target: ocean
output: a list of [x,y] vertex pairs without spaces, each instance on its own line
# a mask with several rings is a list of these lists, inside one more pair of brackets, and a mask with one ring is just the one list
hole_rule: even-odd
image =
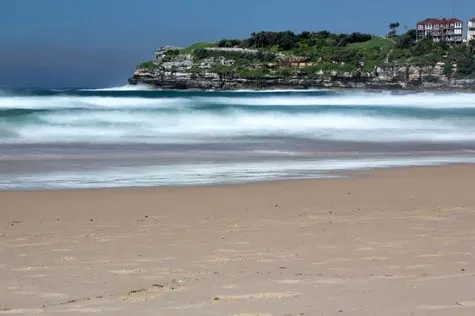
[[233,183],[279,179],[323,178],[340,176],[351,170],[475,162],[475,95],[460,93],[404,93],[312,90],[298,91],[235,91],[231,92],[159,91],[148,90],[143,87],[125,86],[110,89],[56,90],[0,90],[0,190],[93,188],[102,187],[181,186],[200,184]]

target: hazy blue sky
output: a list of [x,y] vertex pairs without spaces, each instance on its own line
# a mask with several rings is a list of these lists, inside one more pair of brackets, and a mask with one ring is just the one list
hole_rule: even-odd
[[455,7],[455,15],[465,20],[475,16],[475,0],[433,0],[429,2],[409,0],[390,1],[384,0],[335,0],[331,1],[315,0],[159,0],[0,0],[0,86],[73,87],[102,87],[123,84],[132,72],[135,64],[150,57],[154,49],[163,44],[185,45],[197,41],[217,40],[224,37],[244,38],[253,31],[266,30],[285,30],[290,29],[294,31],[327,29],[336,32],[351,32],[355,31],[386,34],[388,22],[397,21],[412,28],[418,20],[428,17],[453,16]]

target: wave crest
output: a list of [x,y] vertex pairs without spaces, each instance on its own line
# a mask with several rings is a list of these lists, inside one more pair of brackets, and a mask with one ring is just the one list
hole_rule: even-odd
[[79,91],[99,91],[97,92],[104,91],[153,91],[153,89],[149,86],[143,84],[140,84],[136,85],[127,85],[112,87],[105,88],[91,89],[82,89]]
[[270,137],[321,140],[366,141],[372,142],[399,141],[451,142],[475,141],[475,127],[472,123],[475,118],[475,99],[473,94],[452,94],[440,95],[428,93],[401,95],[361,93],[309,92],[286,95],[270,93],[262,93],[251,96],[247,93],[233,93],[234,97],[220,93],[164,92],[152,92],[143,97],[140,93],[96,92],[79,95],[66,94],[49,96],[0,96],[0,122],[4,131],[0,134],[0,142],[21,142],[25,143],[46,142],[150,142],[157,143],[210,142],[249,137],[258,138]]

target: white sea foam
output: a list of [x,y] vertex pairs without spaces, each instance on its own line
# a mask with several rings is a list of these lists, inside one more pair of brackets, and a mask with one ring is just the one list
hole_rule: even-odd
[[330,159],[307,161],[255,162],[247,163],[223,163],[150,166],[146,167],[128,167],[105,169],[86,172],[52,172],[45,174],[15,174],[0,178],[0,190],[13,189],[24,189],[47,188],[55,189],[76,188],[147,186],[166,186],[220,183],[232,183],[289,178],[317,178],[334,177],[333,171],[356,170],[409,166],[438,165],[452,163],[466,163],[475,161],[474,157],[458,157],[443,156],[439,157],[419,158],[398,158],[342,160]]
[[426,93],[399,95],[393,95],[386,93],[350,93],[342,95],[316,96],[307,95],[289,96],[247,97],[223,97],[201,98],[200,101],[205,102],[223,104],[257,106],[362,106],[360,107],[376,106],[413,107],[441,109],[448,108],[475,108],[475,94],[454,93],[452,94],[440,94]]
[[137,84],[139,85],[127,85],[112,87],[105,88],[91,89],[82,89],[79,91],[137,91],[154,90],[149,86],[141,84]]
[[145,98],[137,96],[130,97],[92,96],[73,96],[69,95],[49,96],[22,96],[0,95],[0,109],[56,109],[76,107],[94,108],[105,107],[112,109],[135,108],[145,107],[180,106],[194,104],[203,104],[257,106],[321,106],[388,107],[411,107],[416,108],[439,109],[475,108],[475,94],[454,93],[450,94],[436,94],[426,93],[402,95],[393,95],[385,93],[350,93],[339,95],[334,94],[322,95],[309,95],[305,93],[296,95],[268,96],[262,93],[252,97],[241,97],[238,92],[234,97],[224,97],[216,93],[208,97],[194,97],[183,93],[169,98]]
[[238,92],[255,93],[298,93],[303,94],[307,93],[318,92],[330,91],[332,90],[320,88],[322,89],[278,89],[258,90],[253,90],[245,89],[228,91],[226,92],[240,93]]
[[[318,140],[340,140],[385,142],[390,141],[427,141],[450,142],[475,141],[475,127],[471,116],[458,115],[454,117],[450,115],[418,117],[411,115],[410,108],[421,108],[429,113],[435,109],[452,111],[456,109],[475,109],[475,99],[473,94],[455,94],[439,95],[426,93],[422,94],[401,95],[361,93],[349,93],[341,95],[329,94],[323,96],[295,95],[243,97],[238,94],[234,97],[223,97],[218,94],[208,97],[194,97],[185,93],[176,93],[169,97],[146,98],[135,95],[128,97],[59,95],[61,96],[10,96],[0,97],[0,109],[47,109],[52,111],[35,113],[34,120],[24,120],[21,124],[0,118],[3,123],[0,143],[71,142],[138,142],[165,143],[225,141],[230,138],[255,137],[294,137]],[[268,105],[297,105],[330,106],[331,111],[318,108],[314,111],[287,111],[266,107]],[[382,112],[358,111],[359,106],[363,109],[369,105],[384,108],[404,106],[409,108],[396,116]],[[242,107],[221,108],[222,104],[255,106],[256,110]],[[339,109],[338,105],[352,105],[352,110]],[[73,108],[83,111],[67,111]]]
[[294,137],[319,140],[388,141],[443,141],[447,142],[475,140],[475,126],[468,121],[437,120],[348,114],[337,113],[331,114],[305,113],[261,112],[234,110],[223,113],[213,112],[179,111],[178,112],[92,111],[74,113],[64,112],[48,112],[37,115],[43,124],[26,124],[12,127],[19,138],[0,138],[0,142],[56,142],[69,141],[112,142],[146,142],[153,143],[186,142],[205,142],[246,137]]
[[44,109],[49,110],[75,108],[84,108],[91,109],[98,108],[115,109],[138,108],[146,108],[179,107],[177,106],[188,104],[191,100],[184,98],[161,98],[157,99],[153,98],[127,97],[111,97],[89,96],[82,97],[76,96],[37,96],[33,97],[17,96],[12,96],[8,97],[0,97],[0,109]]

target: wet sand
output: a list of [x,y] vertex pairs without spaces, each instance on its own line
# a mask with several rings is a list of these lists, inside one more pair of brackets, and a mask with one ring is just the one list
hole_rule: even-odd
[[355,178],[305,181],[280,181],[264,183],[183,188],[8,192],[0,192],[0,314],[52,315],[241,315],[475,315],[475,165],[398,169],[358,173]]

